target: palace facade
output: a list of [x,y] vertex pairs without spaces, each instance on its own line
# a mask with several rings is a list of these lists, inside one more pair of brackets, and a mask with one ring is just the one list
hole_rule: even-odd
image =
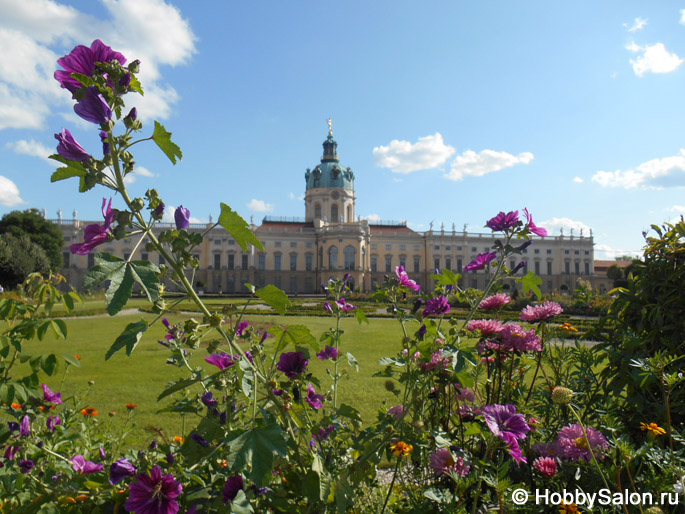
[[[355,176],[351,168],[341,165],[337,152],[337,144],[330,130],[323,144],[323,156],[314,168],[305,170],[304,218],[285,218],[265,217],[260,225],[252,224],[252,229],[265,246],[263,252],[250,246],[245,253],[221,227],[211,229],[194,253],[201,264],[195,275],[196,286],[206,293],[245,293],[243,284],[250,283],[260,287],[271,283],[291,294],[320,292],[320,286],[329,279],[349,273],[351,285],[365,291],[371,290],[399,265],[403,265],[411,277],[425,287],[434,285],[429,277],[438,269],[448,269],[462,274],[461,285],[466,288],[484,288],[490,277],[489,270],[464,272],[462,268],[480,253],[492,250],[495,239],[492,233],[476,233],[443,228],[421,232],[413,230],[404,222],[383,222],[360,219],[356,214]],[[574,290],[578,277],[588,280],[599,289],[605,289],[604,278],[594,275],[593,236],[571,236],[533,237],[534,243],[508,263],[513,269],[520,260],[526,261],[528,268],[541,277],[543,292]],[[63,275],[77,288],[89,267],[95,264],[93,254],[84,256],[70,254],[69,245],[83,240],[85,226],[103,221],[55,220],[63,230],[65,243]],[[136,241],[114,240],[98,248],[126,259],[139,260],[153,259],[155,263],[165,264],[161,256],[148,254],[143,244],[132,254]],[[214,224],[191,224],[189,231],[205,231]],[[155,231],[169,230],[174,225],[161,223],[155,226]],[[512,289],[517,285],[509,279],[508,287]]]

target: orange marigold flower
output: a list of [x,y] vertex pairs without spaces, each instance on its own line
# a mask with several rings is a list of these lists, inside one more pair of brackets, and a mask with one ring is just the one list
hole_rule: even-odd
[[73,354],[74,357],[79,361],[81,361],[81,357],[77,354]]
[[135,409],[137,408],[137,404],[127,403],[126,406],[126,408],[130,410]]
[[99,415],[98,411],[94,408],[85,408],[80,411],[81,415],[93,417]]
[[579,510],[578,506],[574,503],[567,503],[564,501],[561,502],[563,503],[559,505],[559,513],[562,514],[580,514],[581,511]]
[[81,502],[89,498],[87,494],[80,494],[82,495],[78,495],[75,499],[77,502]]
[[400,457],[409,455],[413,449],[413,445],[406,443],[402,441],[398,441],[398,442],[390,445],[391,450],[396,456]]
[[655,423],[650,423],[648,424],[641,421],[640,425],[642,431],[648,431],[653,436],[657,436],[666,434],[666,431]]
[[184,438],[181,436],[174,436],[174,441],[179,444],[183,444],[184,442]]
[[11,408],[17,410],[21,409],[22,407],[22,405],[17,403],[13,403],[15,402],[11,403]]
[[570,323],[566,322],[559,326],[559,329],[562,330],[572,332],[578,332],[578,329],[572,326]]
[[224,459],[222,459],[221,463],[221,467],[225,468],[226,466],[227,468],[227,461]]

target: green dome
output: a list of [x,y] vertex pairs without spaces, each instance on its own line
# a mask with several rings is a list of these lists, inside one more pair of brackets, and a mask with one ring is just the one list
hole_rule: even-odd
[[351,169],[343,166],[339,164],[339,158],[337,155],[337,143],[333,138],[330,132],[323,144],[324,154],[321,160],[321,164],[317,165],[313,170],[307,169],[305,174],[306,186],[306,190],[317,188],[341,188],[354,190],[354,175]]

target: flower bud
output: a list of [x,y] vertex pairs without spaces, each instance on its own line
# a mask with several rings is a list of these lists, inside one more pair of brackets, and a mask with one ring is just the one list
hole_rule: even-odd
[[126,73],[121,77],[118,84],[124,88],[128,88],[131,82],[131,75],[130,73]]
[[139,211],[143,209],[144,207],[144,202],[142,198],[135,198],[131,203],[131,205],[134,211]]
[[140,60],[137,59],[128,64],[128,70],[132,73],[137,73],[139,72]]
[[565,405],[570,403],[574,394],[572,390],[561,386],[557,386],[552,389],[551,398],[553,403],[561,405]]

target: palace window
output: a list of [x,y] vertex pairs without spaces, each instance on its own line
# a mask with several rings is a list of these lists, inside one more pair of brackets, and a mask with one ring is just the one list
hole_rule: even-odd
[[215,255],[214,253],[214,269],[220,269],[221,265],[221,255],[220,253],[216,253]]
[[355,269],[355,260],[356,252],[353,246],[347,246],[344,250],[344,270],[351,270]]

